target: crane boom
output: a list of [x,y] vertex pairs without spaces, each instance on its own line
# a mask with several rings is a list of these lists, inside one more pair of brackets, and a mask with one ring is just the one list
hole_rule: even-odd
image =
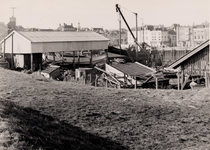
[[120,9],[119,5],[117,3],[116,5],[116,11],[119,12],[125,23],[131,34],[134,39],[134,43],[135,42],[137,46],[139,46],[142,51],[143,49],[143,51],[146,55],[149,59],[149,54],[146,52],[145,51],[142,47],[138,44],[137,37],[135,37],[133,33],[126,20]]

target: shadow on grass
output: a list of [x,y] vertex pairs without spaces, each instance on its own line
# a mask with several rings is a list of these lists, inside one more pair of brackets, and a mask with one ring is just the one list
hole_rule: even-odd
[[26,108],[19,106],[12,102],[6,101],[0,101],[0,106],[1,104],[5,107],[2,113],[0,113],[0,118],[8,119],[9,126],[8,129],[11,135],[14,133],[18,136],[18,140],[12,136],[10,142],[6,144],[9,147],[13,147],[17,149],[35,149],[66,150],[107,150],[105,149],[114,150],[124,150],[128,148],[122,146],[118,143],[111,141],[108,139],[97,136],[86,132],[82,130],[78,127],[73,126],[64,122],[65,121],[60,121],[52,117],[41,114],[37,111],[30,108]]

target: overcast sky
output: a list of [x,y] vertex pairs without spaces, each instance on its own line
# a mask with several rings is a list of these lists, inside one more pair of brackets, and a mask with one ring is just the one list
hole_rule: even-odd
[[[186,25],[199,24],[203,22],[208,21],[209,23],[210,7],[210,0],[0,0],[0,22],[8,23],[9,19],[12,15],[12,11],[11,7],[16,7],[15,14],[17,25],[21,25],[26,28],[47,28],[56,29],[59,25],[64,23],[69,24],[73,23],[76,28],[80,22],[81,27],[102,27],[105,29],[119,29],[119,23],[118,21],[119,15],[116,11],[115,5],[118,4],[120,5],[124,15],[130,26],[133,27],[135,26],[135,16],[132,12],[138,13],[138,26],[142,25],[142,23],[155,25],[162,24],[169,26],[175,23],[182,25]],[[126,27],[123,21],[122,22],[122,27]]]

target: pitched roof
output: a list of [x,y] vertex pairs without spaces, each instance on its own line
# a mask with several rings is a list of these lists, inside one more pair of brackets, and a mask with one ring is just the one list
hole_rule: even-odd
[[182,62],[194,55],[206,47],[209,46],[209,38],[208,40],[204,42],[194,49],[178,59],[174,62],[171,64],[170,64],[168,68],[171,69],[177,68]]
[[60,66],[52,65],[50,66],[49,66],[44,70],[40,71],[43,73],[47,73],[50,74],[54,71],[60,68]]
[[126,74],[133,76],[141,75],[146,74],[152,72],[156,71],[155,70],[140,63],[136,62],[134,63],[130,63],[122,64],[118,63],[116,64],[112,64],[112,68],[113,67],[118,70]]
[[22,31],[18,31],[19,35],[20,34],[32,42],[68,42],[81,41],[79,42],[86,41],[109,41],[109,39],[101,35],[94,32],[75,32],[55,31],[51,32],[53,31],[36,31],[30,32]]

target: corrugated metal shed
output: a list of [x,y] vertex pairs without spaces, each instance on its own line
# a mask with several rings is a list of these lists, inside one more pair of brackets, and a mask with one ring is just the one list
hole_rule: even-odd
[[48,31],[50,32],[42,31],[38,31],[40,32],[34,31],[36,32],[19,32],[20,34],[29,40],[34,43],[37,42],[77,42],[86,41],[90,41],[94,42],[95,41],[108,41],[110,40],[101,35],[94,32],[64,32]]
[[[36,53],[55,52],[59,52],[64,51],[66,52],[71,51],[92,50],[100,50],[107,49],[109,40],[103,36],[94,32],[72,32],[44,31],[12,31],[5,39],[5,44],[3,39],[0,43],[2,44],[3,50],[5,53],[24,54]],[[5,45],[5,51],[4,48],[4,43]]]

